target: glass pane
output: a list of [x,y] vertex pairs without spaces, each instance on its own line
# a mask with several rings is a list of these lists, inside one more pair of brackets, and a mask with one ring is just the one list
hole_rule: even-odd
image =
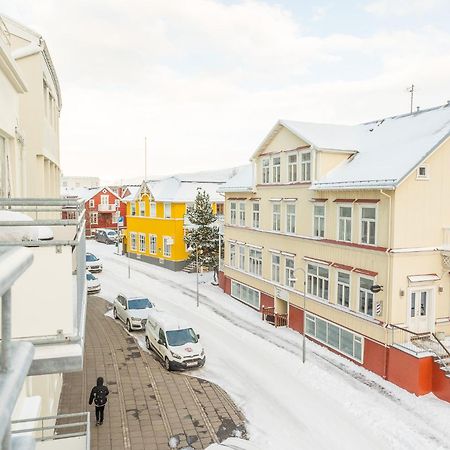
[[326,278],[328,278],[328,269],[326,269],[321,267],[320,266],[318,271],[319,275],[320,276]]
[[373,281],[369,279],[364,278],[360,278],[360,287],[364,289],[370,290],[371,286],[373,285]]
[[323,320],[316,318],[316,335],[317,339],[321,341],[326,343],[327,331],[327,323]]
[[342,272],[338,272],[338,281],[341,283],[346,284],[350,284],[350,275]]
[[414,292],[411,293],[410,308],[410,315],[411,317],[415,317],[415,311],[416,297],[416,293]]
[[307,334],[312,335],[310,336],[315,336],[315,321],[308,316],[307,315],[306,322],[306,330]]
[[373,316],[373,294],[371,293],[367,293],[367,314],[371,316]]
[[328,344],[333,347],[339,349],[339,329],[338,327],[334,325],[329,323],[328,326]]
[[354,357],[360,361],[362,361],[362,344],[360,339],[357,339],[355,336],[354,345]]
[[340,217],[346,217],[351,218],[352,207],[340,207]]
[[424,291],[422,293],[421,291],[420,308],[420,315],[422,316],[426,316],[427,312],[427,293],[428,292]]
[[341,328],[340,333],[341,331],[340,342],[340,350],[344,353],[349,354],[347,355],[353,356],[353,334]]

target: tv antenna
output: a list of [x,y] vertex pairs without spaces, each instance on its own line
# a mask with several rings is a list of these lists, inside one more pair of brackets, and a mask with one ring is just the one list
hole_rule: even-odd
[[410,97],[410,112],[412,115],[413,111],[413,103],[415,87],[413,83],[412,85],[407,87],[407,92],[409,92],[411,96]]

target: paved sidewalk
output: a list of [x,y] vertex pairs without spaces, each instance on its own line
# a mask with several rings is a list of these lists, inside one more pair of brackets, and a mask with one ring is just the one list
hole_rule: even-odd
[[[135,450],[149,449],[153,450],[168,449],[168,439],[173,436],[178,436],[180,440],[180,448],[189,444],[195,449],[202,449],[214,442],[218,442],[239,432],[245,433],[245,420],[224,391],[217,386],[204,380],[187,376],[181,373],[167,372],[153,355],[141,349],[134,338],[128,334],[120,323],[104,315],[110,305],[100,297],[88,297],[84,371],[64,375],[62,392],[59,408],[59,414],[91,410],[91,449],[110,450],[130,449]],[[105,420],[103,426],[96,426],[94,408],[87,403],[90,390],[95,384],[97,376],[103,376],[110,390],[109,400],[105,410]]]

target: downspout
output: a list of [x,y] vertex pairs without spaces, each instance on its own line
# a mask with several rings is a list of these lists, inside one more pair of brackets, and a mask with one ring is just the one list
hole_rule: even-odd
[[[388,248],[387,252],[388,258],[387,286],[386,297],[385,301],[388,303],[388,298],[387,297],[391,292],[391,269],[392,253],[389,251],[392,249],[391,236],[391,231],[392,225],[391,221],[392,217],[391,215],[392,207],[392,197],[385,193],[381,188],[380,193],[381,194],[389,199],[388,226]],[[387,309],[385,329],[385,342],[384,365],[384,369],[383,378],[386,379],[387,378],[388,364],[388,351],[389,347],[388,343],[389,333],[388,327],[391,322],[391,310],[392,306],[390,303]]]

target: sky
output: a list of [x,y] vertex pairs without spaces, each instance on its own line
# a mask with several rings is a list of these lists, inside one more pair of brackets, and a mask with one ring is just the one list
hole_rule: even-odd
[[62,89],[61,134],[61,164],[64,175],[97,176],[104,180],[124,181],[145,176],[144,140],[147,136],[147,174],[162,176],[182,172],[215,169],[245,164],[278,119],[347,124],[357,123],[408,112],[411,98],[406,88],[413,83],[416,87],[414,106],[424,108],[444,104],[450,97],[450,10],[448,0],[281,0],[277,1],[231,0],[0,0],[0,11],[42,34],[50,50]]

